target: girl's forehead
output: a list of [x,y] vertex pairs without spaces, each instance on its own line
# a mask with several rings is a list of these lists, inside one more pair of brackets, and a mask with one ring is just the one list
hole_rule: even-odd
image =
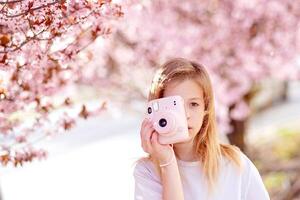
[[203,93],[202,89],[198,83],[196,81],[192,80],[182,80],[184,81],[180,81],[172,82],[167,85],[166,86],[164,92],[164,96],[170,96],[177,95],[182,96],[185,100],[198,99],[203,99]]

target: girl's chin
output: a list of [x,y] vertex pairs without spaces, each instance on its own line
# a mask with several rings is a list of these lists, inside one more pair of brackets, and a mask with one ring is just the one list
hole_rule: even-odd
[[174,143],[174,145],[177,144],[186,144],[190,143],[193,139],[189,133],[190,136],[188,140],[187,141]]

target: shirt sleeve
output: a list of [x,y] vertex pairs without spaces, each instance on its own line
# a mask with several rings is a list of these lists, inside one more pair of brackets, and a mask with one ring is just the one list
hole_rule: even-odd
[[138,162],[134,169],[133,176],[134,174],[135,186],[134,199],[137,200],[161,200],[162,198],[162,188],[161,184],[157,178],[155,179],[153,172],[147,165],[148,164],[143,161],[139,161],[141,162]]
[[258,170],[252,162],[247,158],[248,167],[248,182],[247,187],[245,195],[245,200],[251,200],[255,199],[264,200],[270,200],[269,194],[268,193],[265,187],[261,177]]

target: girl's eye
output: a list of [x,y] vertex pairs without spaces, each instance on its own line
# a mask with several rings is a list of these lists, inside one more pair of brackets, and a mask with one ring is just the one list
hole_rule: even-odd
[[200,106],[199,105],[199,104],[194,102],[193,102],[190,104],[194,107]]

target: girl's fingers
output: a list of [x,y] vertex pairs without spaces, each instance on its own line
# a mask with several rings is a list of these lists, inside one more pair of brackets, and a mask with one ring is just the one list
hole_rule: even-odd
[[154,129],[153,128],[151,124],[150,123],[146,123],[145,122],[144,127],[141,128],[141,145],[145,152],[149,153],[151,146],[151,144],[149,147],[149,143],[151,135]]
[[148,120],[148,119],[145,118],[142,123],[142,127],[143,127],[147,124]]
[[159,136],[157,132],[153,132],[155,133],[153,134],[151,140],[151,144],[153,148],[160,149],[162,146],[165,147],[173,148],[173,146],[169,144],[160,144],[158,139],[158,135]]
[[159,144],[158,141],[158,136],[156,132],[154,132],[151,139],[151,145],[155,148],[157,148]]
[[147,130],[148,128],[146,127],[151,125],[149,124],[144,120],[142,124],[140,133],[141,139],[141,141],[143,141]]
[[152,124],[150,123],[146,123],[144,127],[142,127],[141,134],[141,139],[144,140],[149,140],[152,132],[153,130]]
[[153,151],[153,147],[151,143],[151,138],[154,133],[155,135],[155,130],[152,130],[150,135],[149,139],[145,140],[145,145],[147,149],[148,153],[150,153],[150,155]]
[[140,135],[142,141],[142,138],[144,133],[144,129],[147,123],[147,121],[148,120],[144,119],[141,126]]
[[155,129],[151,126],[153,125],[148,125],[150,126],[146,126],[145,130],[146,128],[146,131],[144,137],[144,138],[147,142],[151,140],[152,134],[154,130]]
[[147,124],[149,124],[148,120],[146,119],[144,119],[141,125],[141,130],[147,126]]

